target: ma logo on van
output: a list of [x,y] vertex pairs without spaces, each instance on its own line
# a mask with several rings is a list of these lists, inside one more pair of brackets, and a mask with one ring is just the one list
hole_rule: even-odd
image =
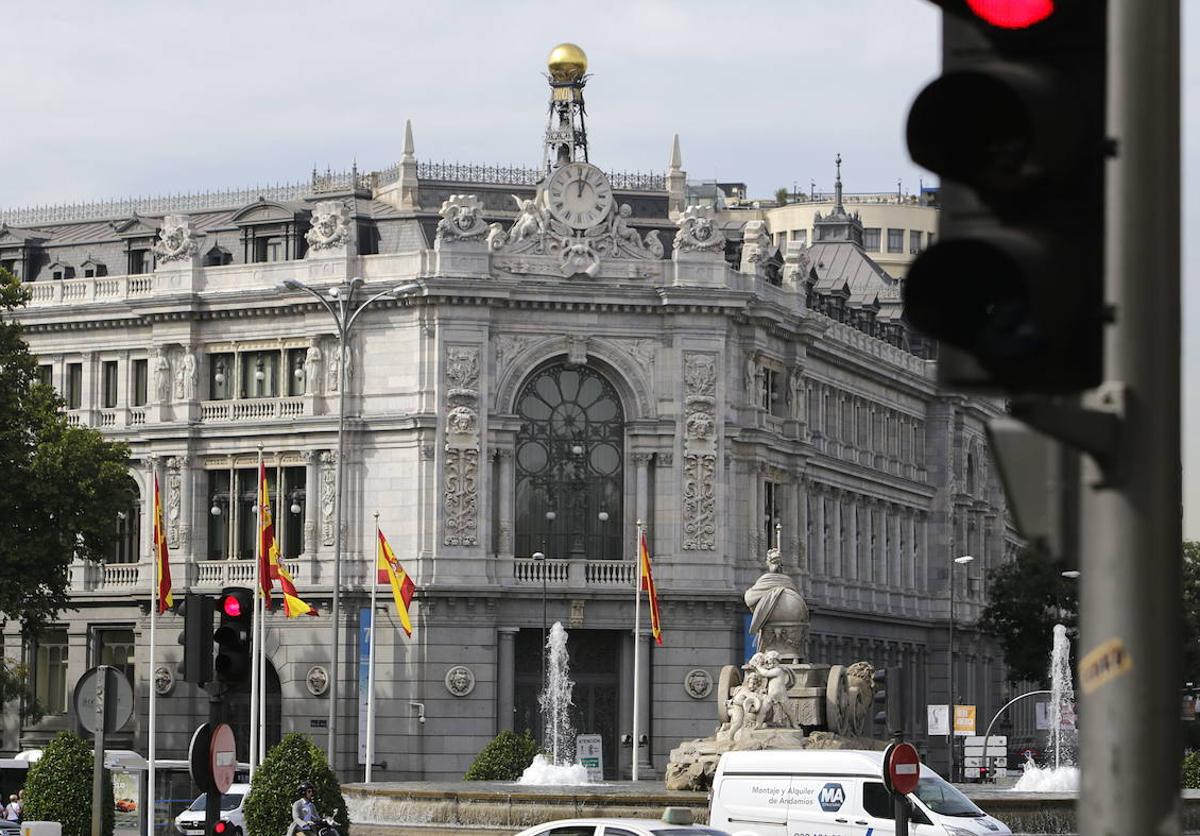
[[818,801],[821,807],[824,812],[837,812],[844,803],[845,799],[845,792],[841,784],[835,783],[828,783],[818,792]]

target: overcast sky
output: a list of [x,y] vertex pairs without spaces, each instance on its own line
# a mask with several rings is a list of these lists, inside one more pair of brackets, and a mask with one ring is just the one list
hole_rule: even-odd
[[[745,6],[708,0],[575,2],[329,2],[248,0],[11,3],[5,11],[0,76],[4,81],[0,208],[305,180],[313,167],[378,169],[399,160],[406,117],[413,121],[417,158],[532,165],[539,161],[548,89],[542,76],[549,48],[561,41],[577,42],[589,55],[588,124],[592,162],[613,170],[663,170],[673,133],[679,132],[688,177],[746,181],[754,195],[769,196],[778,186],[832,188],[834,154],[842,153],[847,191],[915,190],[924,173],[907,158],[902,132],[908,104],[938,69],[938,11],[924,0],[794,0]],[[1186,431],[1200,413],[1200,257],[1185,235],[1185,536],[1200,540],[1200,437]],[[1200,17],[1184,2],[1184,209],[1195,209],[1200,192],[1200,143],[1189,122],[1200,109],[1200,73],[1193,58],[1200,47]],[[1185,210],[1184,230],[1195,227]]]

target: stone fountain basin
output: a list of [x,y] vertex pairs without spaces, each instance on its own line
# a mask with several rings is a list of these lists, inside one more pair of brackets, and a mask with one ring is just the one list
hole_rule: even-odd
[[[589,817],[659,818],[666,806],[692,808],[697,822],[707,822],[709,801],[706,793],[667,791],[658,783],[644,782],[634,785],[628,782],[570,787],[529,787],[499,782],[401,782],[342,785],[355,836],[398,836],[402,833],[437,836],[468,831],[476,836],[511,834],[532,825],[556,819]],[[970,784],[957,786],[985,811],[1009,825],[1015,834],[1075,834],[1075,796],[1061,793],[1022,793]],[[1184,833],[1200,834],[1200,789],[1181,792]]]

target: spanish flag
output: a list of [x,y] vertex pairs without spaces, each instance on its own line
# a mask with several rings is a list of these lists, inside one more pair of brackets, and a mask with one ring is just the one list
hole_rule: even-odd
[[169,561],[168,547],[163,524],[163,517],[158,478],[155,473],[154,482],[154,518],[153,531],[155,555],[157,588],[157,611],[160,615],[173,606],[172,584]]
[[639,540],[639,557],[641,584],[641,589],[647,592],[649,604],[651,623],[651,630],[657,644],[661,646],[663,643],[657,595],[651,568],[651,560],[647,542],[645,530],[642,529]]
[[400,565],[382,531],[378,531],[377,583],[388,583],[391,587],[401,625],[407,636],[412,637],[412,627],[410,619],[409,608],[415,592],[415,585],[402,566]]
[[276,554],[278,550],[275,542],[273,522],[271,516],[265,466],[260,458],[260,475],[258,493],[259,526],[258,563],[258,573],[260,589],[267,608],[270,608],[272,601],[273,579],[271,558],[273,550]]
[[285,616],[289,618],[305,615],[317,616],[318,612],[299,597],[292,578],[285,565],[280,559],[279,549],[275,536],[265,469],[265,464],[260,464],[259,498],[260,502],[260,562],[265,554],[267,568],[264,586],[264,593],[268,607],[271,601],[270,592],[273,587],[273,581],[278,580],[282,591]]

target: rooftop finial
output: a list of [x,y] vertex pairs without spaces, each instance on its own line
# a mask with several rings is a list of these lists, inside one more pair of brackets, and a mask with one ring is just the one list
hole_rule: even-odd
[[411,120],[406,120],[403,151],[403,161],[409,161],[414,159],[414,146],[412,132]]
[[841,167],[842,159],[839,152],[835,158],[836,169],[835,190],[835,200],[834,213],[840,214],[844,213],[842,184],[841,177]]
[[669,170],[676,171],[681,170],[682,166],[680,144],[678,132],[674,135],[670,160],[669,165]]

